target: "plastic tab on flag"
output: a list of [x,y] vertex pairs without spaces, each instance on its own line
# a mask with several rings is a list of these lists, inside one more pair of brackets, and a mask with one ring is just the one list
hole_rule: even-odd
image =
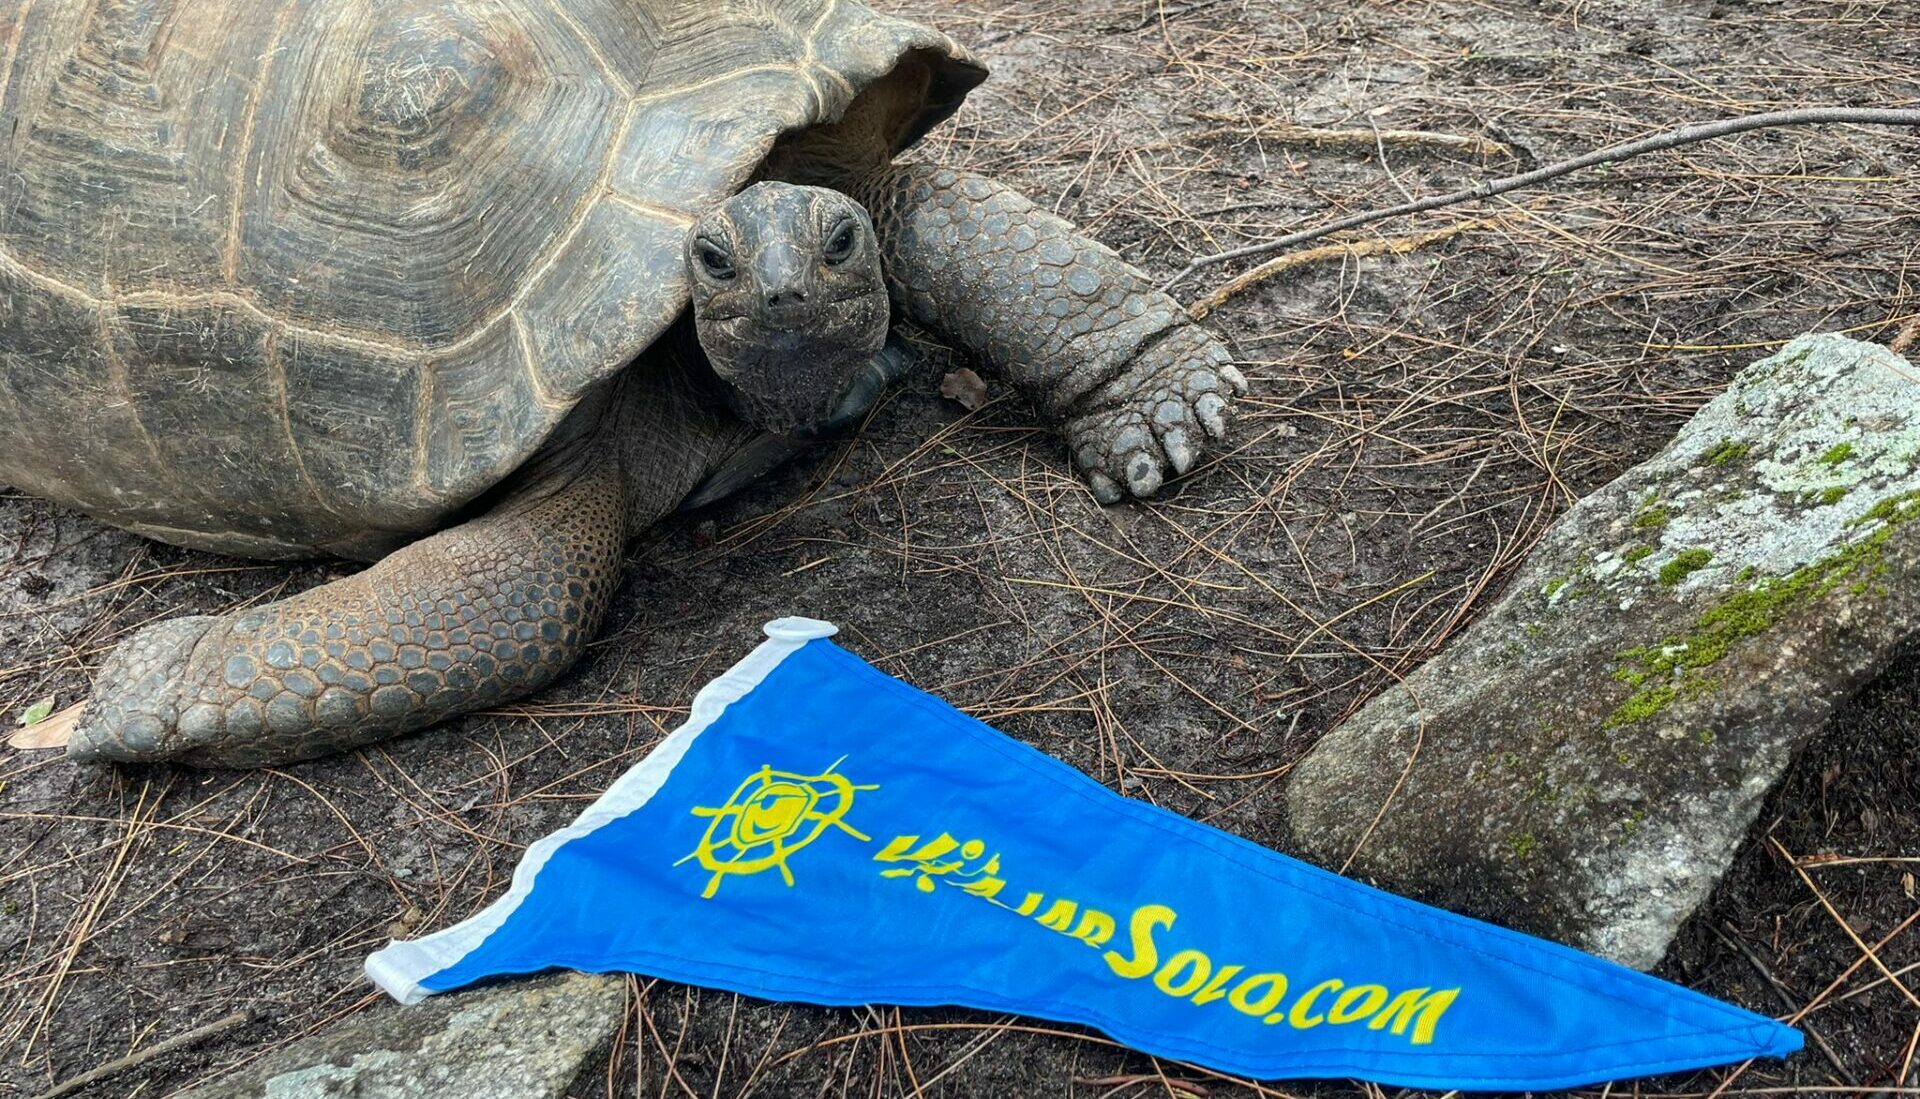
[[529,847],[507,893],[471,919],[420,940],[393,943],[367,960],[368,976],[402,1003],[492,977],[556,968],[631,972],[771,999],[830,1005],[958,1005],[1087,1025],[1139,1050],[1253,1078],[1355,1077],[1398,1086],[1475,1090],[1551,1089],[1795,1052],[1803,1042],[1794,1028],[1586,954],[1374,890],[1113,791],[870,666],[831,642],[831,624],[788,617],[766,624],[767,642],[698,693],[689,719],[570,826]]

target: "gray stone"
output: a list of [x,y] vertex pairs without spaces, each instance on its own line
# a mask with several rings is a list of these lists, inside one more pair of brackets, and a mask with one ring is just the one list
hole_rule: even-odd
[[516,981],[476,991],[436,997],[411,1007],[383,1004],[276,1053],[235,1076],[181,1095],[179,1099],[482,1099],[560,1099],[615,1036],[626,1006],[622,978],[568,974]]
[[1295,848],[1311,859],[1433,903],[1569,943],[1643,969],[1657,963],[1681,922],[1710,891],[1752,823],[1763,796],[1830,713],[1887,662],[1897,644],[1920,627],[1920,391],[1920,372],[1885,348],[1832,335],[1803,337],[1741,373],[1663,452],[1571,508],[1535,549],[1506,595],[1450,647],[1325,738],[1295,770],[1286,799]]

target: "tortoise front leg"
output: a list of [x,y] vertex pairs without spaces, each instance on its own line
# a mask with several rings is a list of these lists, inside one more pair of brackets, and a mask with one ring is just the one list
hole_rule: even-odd
[[358,747],[527,693],[551,680],[575,660],[599,626],[614,590],[628,523],[628,492],[617,461],[599,460],[528,486],[485,515],[399,550],[364,571],[271,605],[227,615],[183,618],[148,626],[116,649],[97,678],[93,697],[68,747],[73,760],[178,761],[219,766],[265,766]]
[[891,166],[855,184],[880,236],[888,285],[898,309],[960,343],[1029,394],[1043,413],[1061,425],[1079,468],[1100,502],[1154,494],[1168,475],[1186,473],[1209,440],[1225,438],[1228,399],[1247,388],[1225,345],[1190,319],[1185,309],[1112,251],[1000,183],[969,173],[924,166]]

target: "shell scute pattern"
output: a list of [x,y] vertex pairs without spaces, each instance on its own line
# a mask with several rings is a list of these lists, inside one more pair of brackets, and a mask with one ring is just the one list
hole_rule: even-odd
[[538,266],[557,229],[576,220],[595,201],[607,148],[625,102],[572,32],[538,8],[498,1],[300,4],[256,93],[257,117],[239,196],[237,289],[279,318],[316,328],[347,330],[409,348],[441,348],[481,331],[511,305],[525,275]]
[[[31,0],[0,36],[0,300],[0,410],[31,412],[0,418],[0,478],[145,534],[194,546],[276,557],[323,551],[373,558],[437,526],[526,460],[587,390],[636,359],[687,304],[679,247],[694,214],[745,184],[780,134],[828,120],[913,53],[965,68],[967,56],[939,33],[838,0]],[[227,347],[218,364],[193,348],[210,332]],[[920,129],[951,111],[957,96],[927,107]],[[60,324],[35,323],[34,312],[63,314]]]

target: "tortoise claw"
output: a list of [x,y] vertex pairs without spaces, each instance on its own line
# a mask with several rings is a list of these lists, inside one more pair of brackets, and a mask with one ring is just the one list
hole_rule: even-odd
[[1178,427],[1167,432],[1161,439],[1161,444],[1176,475],[1184,475],[1191,469],[1198,455],[1188,441],[1187,431]]
[[1215,393],[1209,393],[1201,396],[1194,404],[1194,412],[1205,430],[1209,438],[1220,441],[1225,439],[1228,429],[1224,413],[1227,407],[1226,400]]
[[1103,472],[1096,469],[1086,473],[1086,479],[1089,487],[1097,502],[1102,505],[1111,505],[1119,502],[1125,494],[1121,487]]
[[1097,473],[1114,492],[1122,484],[1133,497],[1151,497],[1170,479],[1188,473],[1197,464],[1207,443],[1222,441],[1229,431],[1228,413],[1230,396],[1246,391],[1247,379],[1229,363],[1226,347],[1199,326],[1188,326],[1158,341],[1133,360],[1121,374],[1090,397],[1091,409],[1069,419],[1065,429],[1079,468],[1091,485]]

